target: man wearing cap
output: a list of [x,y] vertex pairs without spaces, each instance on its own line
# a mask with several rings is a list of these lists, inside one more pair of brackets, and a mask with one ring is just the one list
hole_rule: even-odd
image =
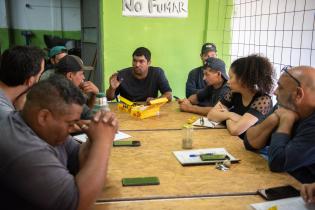
[[67,50],[65,46],[56,46],[52,48],[51,49],[48,54],[48,56],[50,60],[51,65],[47,68],[41,76],[40,80],[42,80],[46,79],[55,73],[55,67],[63,57],[67,55]]
[[158,97],[158,91],[162,92],[160,97],[164,97],[171,101],[172,99],[172,90],[169,85],[168,81],[162,69],[157,67],[150,66],[151,62],[151,52],[147,48],[143,47],[138,47],[134,52],[132,56],[133,60],[132,67],[121,70],[119,72],[112,75],[109,80],[110,86],[106,91],[106,95],[109,100],[113,100],[118,94],[127,99],[133,101],[144,101],[148,102],[154,98]]
[[90,96],[87,102],[88,107],[87,105],[83,106],[83,111],[80,118],[86,120],[91,119],[92,115],[93,117],[91,109],[93,108],[96,98],[96,94],[100,93],[97,87],[93,82],[89,81],[85,81],[84,70],[93,70],[93,67],[87,66],[84,65],[82,60],[77,56],[73,55],[65,55],[60,61],[57,65],[56,68],[56,73],[62,74],[63,75],[68,79],[73,82],[75,86],[79,87],[85,94],[90,94]]
[[[194,69],[190,71],[186,84],[186,98],[187,98],[193,94],[195,94],[200,90],[206,87],[207,85],[205,81],[203,80],[204,76],[203,71],[203,65],[199,67]],[[210,57],[217,57],[216,51],[217,52],[215,44],[211,43],[204,43],[202,47],[200,57],[202,61],[203,64]],[[204,106],[208,105],[207,104],[203,104],[203,102],[199,100],[199,105]]]
[[21,46],[18,46],[5,50],[2,56],[0,71],[0,120],[5,118],[12,112],[16,110],[20,110],[24,106],[25,98],[26,94],[31,87],[38,81],[40,76],[44,70],[44,60],[45,56],[44,52],[40,49],[35,47]]
[[[187,98],[188,99],[182,99],[178,100],[179,105],[181,111],[194,113],[206,116],[210,110],[217,102],[220,98],[224,96],[228,89],[227,83],[228,77],[225,70],[225,64],[221,59],[211,57],[206,60],[204,66],[202,67],[204,76],[203,79],[206,82],[207,86],[203,89]],[[198,106],[200,101],[203,101],[206,106]]]

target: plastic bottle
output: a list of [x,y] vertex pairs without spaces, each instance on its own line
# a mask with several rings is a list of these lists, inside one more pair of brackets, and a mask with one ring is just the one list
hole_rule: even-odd
[[189,124],[185,124],[183,127],[183,131],[182,148],[185,149],[192,149],[193,145],[193,126]]
[[100,110],[110,111],[110,110],[107,100],[105,93],[101,92],[99,92],[96,96],[96,102],[94,106],[93,111],[95,113]]

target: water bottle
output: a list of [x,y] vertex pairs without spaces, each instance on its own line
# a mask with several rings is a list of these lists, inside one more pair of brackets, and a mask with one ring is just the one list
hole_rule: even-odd
[[99,111],[99,110],[110,111],[110,110],[106,96],[106,94],[102,92],[99,92],[96,96],[96,102],[94,106],[93,111],[95,113]]

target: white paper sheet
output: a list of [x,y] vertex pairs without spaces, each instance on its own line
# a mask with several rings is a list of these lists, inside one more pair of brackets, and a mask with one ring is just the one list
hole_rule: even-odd
[[[115,138],[114,141],[120,140],[132,137],[128,134],[124,133],[120,131],[117,131],[119,132],[115,134]],[[87,135],[85,134],[79,134],[81,135],[77,135],[73,136],[75,139],[81,142],[86,142],[87,138]]]
[[314,204],[310,205],[311,204],[306,204],[302,198],[300,197],[295,197],[293,198],[282,199],[278,200],[265,202],[253,204],[250,205],[250,208],[256,210],[267,210],[272,207],[275,206],[277,206],[277,210],[315,210],[315,206]]
[[216,128],[225,128],[225,126],[217,122],[211,121],[209,120],[205,117],[201,117],[197,119],[192,125],[201,127]]

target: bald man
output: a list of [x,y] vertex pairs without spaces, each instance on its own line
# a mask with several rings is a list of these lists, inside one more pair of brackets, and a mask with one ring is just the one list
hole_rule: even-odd
[[309,183],[315,181],[315,68],[307,66],[300,66],[291,69],[283,68],[275,93],[278,102],[279,108],[272,113],[261,123],[247,130],[244,144],[247,149],[260,149],[269,144],[270,144],[269,153],[269,166],[272,171],[279,172],[287,171],[302,183]]

